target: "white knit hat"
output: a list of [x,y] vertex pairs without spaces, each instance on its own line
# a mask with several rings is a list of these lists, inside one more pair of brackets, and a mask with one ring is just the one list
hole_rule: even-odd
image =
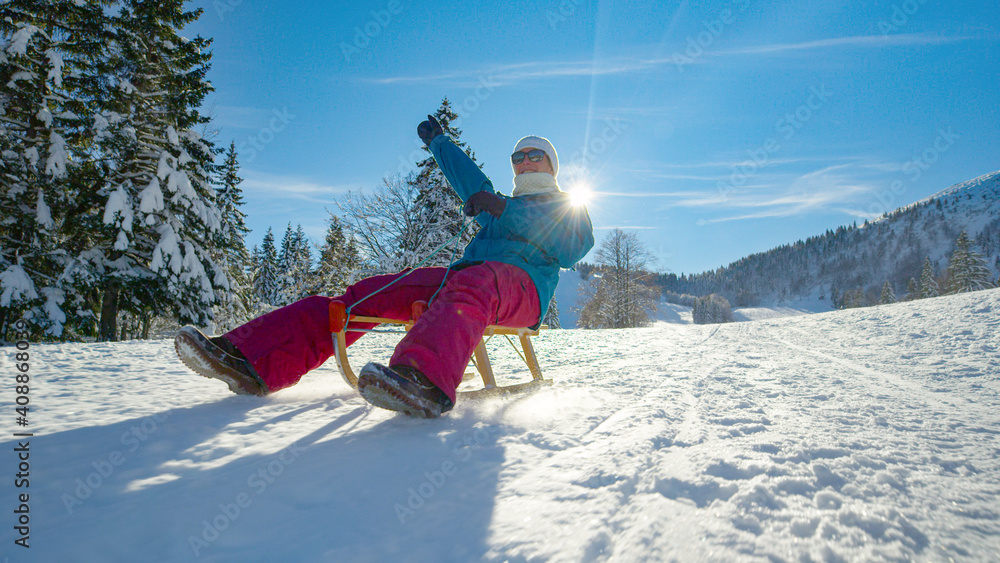
[[[537,136],[525,136],[517,142],[512,152],[515,153],[529,147],[540,149],[548,156],[553,169],[553,177],[557,177],[559,169],[558,159],[557,154],[553,146],[549,140],[543,137]],[[516,170],[512,162],[512,168],[516,176]]]

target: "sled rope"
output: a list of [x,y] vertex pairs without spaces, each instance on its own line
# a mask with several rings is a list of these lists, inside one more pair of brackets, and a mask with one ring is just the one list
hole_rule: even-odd
[[528,362],[524,355],[522,353],[517,347],[514,343],[510,336],[505,334],[504,336],[521,359],[527,364]]
[[[354,306],[378,294],[387,289],[408,275],[424,265],[433,257],[453,242],[459,239],[473,222],[474,218],[468,220],[463,222],[463,225],[457,234],[433,251],[420,262],[409,270],[379,289],[365,296],[354,303],[346,309],[347,318],[350,319],[351,312]],[[449,262],[448,270],[439,286],[428,303],[428,307],[446,282],[451,270],[451,266]],[[452,254],[452,262],[458,249],[457,244]]]

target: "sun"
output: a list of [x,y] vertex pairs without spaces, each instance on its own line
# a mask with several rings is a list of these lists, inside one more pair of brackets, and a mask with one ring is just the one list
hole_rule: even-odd
[[593,193],[590,188],[586,184],[578,182],[570,186],[567,191],[570,196],[571,201],[573,205],[582,206],[587,205],[591,200],[593,196]]

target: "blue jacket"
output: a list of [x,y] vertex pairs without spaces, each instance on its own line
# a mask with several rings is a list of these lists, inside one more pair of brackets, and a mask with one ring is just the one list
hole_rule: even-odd
[[[594,244],[593,229],[586,207],[582,205],[573,205],[568,195],[563,192],[506,198],[506,206],[500,217],[496,218],[485,212],[475,218],[482,227],[465,249],[463,257],[452,266],[457,267],[488,261],[495,261],[520,267],[531,277],[538,293],[541,315],[534,328],[541,324],[558,282],[560,268],[571,268],[588,253]],[[474,161],[445,135],[439,135],[430,142],[429,148],[442,171],[463,202],[478,191],[496,192],[491,182]]]

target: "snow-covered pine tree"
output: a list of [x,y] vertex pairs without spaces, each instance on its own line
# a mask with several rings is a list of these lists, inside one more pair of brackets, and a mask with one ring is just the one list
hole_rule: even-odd
[[905,300],[910,301],[919,298],[919,285],[916,279],[911,277],[908,282],[907,287],[907,294]]
[[976,291],[990,288],[995,286],[990,279],[992,274],[982,255],[971,248],[971,241],[966,232],[962,231],[957,240],[947,270],[947,279],[945,283],[945,294],[955,294],[965,292]]
[[292,303],[290,296],[293,292],[294,277],[292,271],[297,261],[298,257],[295,236],[295,232],[289,222],[284,233],[278,253],[277,271],[278,289],[278,300],[272,304],[283,306]]
[[882,288],[880,298],[880,304],[892,304],[896,302],[896,298],[894,290],[891,283],[889,281],[885,281]]
[[551,300],[545,317],[542,322],[543,325],[547,325],[551,329],[562,329],[559,317],[558,303],[554,295]]
[[733,321],[730,303],[723,297],[717,294],[712,294],[697,299],[692,310],[692,318],[694,323],[699,324],[718,324]]
[[279,284],[279,299],[277,305],[287,305],[308,296],[312,283],[311,249],[310,244],[304,233],[303,228],[300,223],[294,231],[289,223],[283,238],[278,256]]
[[108,35],[103,7],[110,2],[94,1],[85,3],[68,0],[12,0],[0,3],[0,177],[0,206],[4,210],[0,223],[0,336],[6,333],[9,321],[22,317],[31,321],[35,333],[65,338],[64,327],[77,327],[88,322],[87,279],[65,272],[72,263],[73,248],[86,248],[86,242],[74,238],[80,223],[75,217],[87,204],[81,189],[94,181],[95,167],[86,155],[92,142],[88,128],[93,110],[91,100],[100,87],[101,67]]
[[245,223],[245,215],[242,209],[244,202],[242,191],[239,185],[243,180],[238,176],[239,166],[235,142],[231,142],[220,171],[217,191],[217,203],[221,216],[221,226],[217,236],[219,240],[213,257],[217,263],[227,271],[232,285],[229,292],[220,292],[220,303],[216,309],[215,322],[217,331],[229,330],[252,319],[252,285],[247,272],[250,265],[250,259],[245,242],[245,236],[250,232]]
[[356,241],[338,216],[331,213],[327,231],[323,245],[320,249],[318,266],[314,274],[315,280],[312,293],[316,294],[333,296],[342,294],[353,278],[353,274],[361,267],[360,255]]
[[311,296],[311,289],[315,284],[313,274],[312,245],[305,233],[301,223],[297,227],[294,239],[296,249],[294,271],[296,277],[294,281],[294,289],[292,295],[292,302]]
[[183,0],[122,0],[120,12],[113,18],[115,35],[109,88],[96,127],[103,132],[100,146],[106,165],[106,177],[95,193],[104,202],[97,211],[103,224],[92,253],[85,256],[93,271],[100,274],[101,307],[100,339],[115,340],[119,308],[140,316],[169,315],[182,323],[208,325],[220,292],[230,291],[228,273],[211,258],[221,221],[211,181],[215,148],[194,130],[209,121],[198,109],[212,87],[206,79],[211,54],[207,49],[211,41],[198,37],[189,40],[178,33],[202,14],[202,10],[185,11]]
[[279,262],[272,229],[269,228],[263,239],[259,252],[255,252],[252,258],[252,274],[254,300],[258,303],[258,308],[254,313],[258,313],[268,310],[278,305],[280,298]]
[[256,313],[259,309],[260,302],[255,291],[254,282],[259,265],[261,261],[261,251],[259,246],[254,245],[248,254],[248,261],[244,273],[245,278],[247,279],[249,284],[248,299],[248,311],[251,317],[260,316]]
[[[447,181],[427,148],[428,157],[417,163],[419,171],[414,178],[408,180],[417,192],[415,204],[419,220],[414,231],[401,244],[402,249],[409,258],[404,267],[411,266],[427,257],[431,252],[459,233],[467,221],[461,212],[462,201]],[[449,99],[445,98],[434,115],[447,135],[475,161],[474,152],[460,139],[461,130],[451,124],[459,117],[452,109]],[[459,240],[454,243],[460,249],[464,248],[472,239],[478,230],[478,223],[471,222]],[[447,266],[452,259],[453,252],[443,251],[432,257],[426,266]]]
[[939,287],[934,272],[934,267],[929,257],[927,257],[922,268],[919,284],[919,299],[937,297],[940,293]]

